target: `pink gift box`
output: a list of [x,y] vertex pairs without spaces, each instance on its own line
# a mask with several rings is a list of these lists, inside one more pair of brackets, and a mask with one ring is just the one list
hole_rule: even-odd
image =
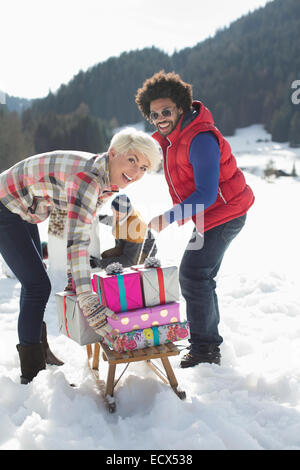
[[116,313],[141,308],[143,305],[142,293],[140,280],[138,272],[134,271],[129,268],[125,268],[121,274],[107,274],[104,272],[94,274],[92,280],[93,290],[99,295],[99,299],[101,303],[109,308]]
[[168,324],[180,322],[180,305],[178,302],[151,307],[145,307],[131,311],[123,312],[118,314],[118,320],[114,320],[108,316],[108,323],[120,333],[130,332],[128,331],[143,329]]

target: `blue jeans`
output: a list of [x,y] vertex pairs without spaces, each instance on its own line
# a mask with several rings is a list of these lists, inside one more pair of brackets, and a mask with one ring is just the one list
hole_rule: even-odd
[[21,284],[20,308],[20,312],[18,320],[18,332],[20,344],[24,346],[40,342],[41,338],[42,325],[45,308],[51,292],[51,285],[43,263],[39,233],[37,225],[26,222],[18,215],[11,212],[0,202],[0,252],[3,258]]
[[220,319],[217,294],[215,290],[216,286],[215,278],[219,270],[225,252],[231,242],[241,230],[245,223],[246,215],[244,215],[209,230],[204,233],[204,241],[202,248],[196,249],[189,249],[189,246],[193,247],[197,241],[201,244],[198,232],[194,229],[192,237],[182,259],[179,273],[179,277],[182,294],[186,301],[187,315],[187,319],[190,323],[191,333],[191,337],[190,341],[192,350],[196,352],[201,352],[204,348],[218,347],[224,339],[219,335],[218,326]]

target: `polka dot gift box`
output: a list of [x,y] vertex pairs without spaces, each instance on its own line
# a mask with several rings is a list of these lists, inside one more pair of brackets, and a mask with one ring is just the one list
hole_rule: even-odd
[[118,320],[113,320],[112,318],[108,317],[109,324],[120,333],[130,332],[129,331],[149,328],[156,326],[180,322],[180,305],[177,301],[169,304],[160,305],[153,307],[146,307],[130,311],[118,313]]

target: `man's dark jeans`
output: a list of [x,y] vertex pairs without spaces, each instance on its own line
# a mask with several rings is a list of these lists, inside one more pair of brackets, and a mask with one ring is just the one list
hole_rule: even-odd
[[200,236],[194,228],[193,235],[183,256],[179,273],[179,277],[182,294],[186,301],[187,313],[187,319],[190,323],[191,331],[191,337],[190,341],[192,351],[196,352],[200,352],[208,348],[219,346],[224,339],[219,335],[218,326],[220,319],[217,295],[215,290],[216,286],[215,278],[219,270],[225,252],[231,242],[245,225],[246,215],[244,215],[209,230],[204,233],[204,240],[202,248],[196,249],[188,249],[195,247],[197,242],[201,245]]
[[6,262],[21,284],[20,311],[18,322],[18,331],[20,344],[25,345],[35,344],[40,342],[44,312],[51,290],[51,284],[43,264],[40,239],[37,225],[28,223],[22,220],[20,216],[11,212],[0,201],[0,252]]

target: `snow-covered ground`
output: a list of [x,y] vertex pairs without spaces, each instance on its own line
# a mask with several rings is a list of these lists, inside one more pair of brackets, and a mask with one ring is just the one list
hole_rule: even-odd
[[[58,329],[54,293],[64,288],[64,277],[55,260],[49,268],[53,291],[46,313],[50,343],[55,353],[66,362],[61,368],[49,367],[38,375],[30,385],[19,385],[19,362],[15,346],[18,342],[16,331],[20,285],[17,281],[2,274],[0,280],[0,449],[208,449],[212,450],[221,449],[300,449],[300,288],[298,271],[300,266],[299,221],[300,182],[298,178],[283,177],[266,181],[262,176],[264,169],[271,158],[277,168],[290,172],[295,161],[297,171],[300,176],[300,149],[290,149],[288,145],[272,143],[260,125],[238,130],[235,136],[229,139],[256,197],[255,205],[249,211],[246,226],[228,250],[218,277],[218,291],[221,315],[220,332],[224,338],[222,349],[222,367],[205,364],[183,370],[179,368],[180,357],[170,358],[180,386],[187,392],[187,399],[183,402],[143,364],[131,364],[118,383],[116,390],[117,412],[113,415],[108,413],[89,372],[85,348],[58,334]],[[133,203],[143,214],[146,220],[170,207],[170,197],[162,174],[146,176],[127,191]],[[159,256],[162,262],[179,263],[193,227],[190,223],[180,229],[174,224],[158,236]],[[102,249],[112,246],[113,241],[109,229],[102,226]],[[47,239],[47,223],[40,226],[42,239]],[[101,376],[106,377],[107,365],[101,360]],[[120,364],[117,368],[116,378],[124,371]],[[54,256],[59,257],[62,252],[58,249]],[[77,388],[69,387],[71,382],[76,384]]]

